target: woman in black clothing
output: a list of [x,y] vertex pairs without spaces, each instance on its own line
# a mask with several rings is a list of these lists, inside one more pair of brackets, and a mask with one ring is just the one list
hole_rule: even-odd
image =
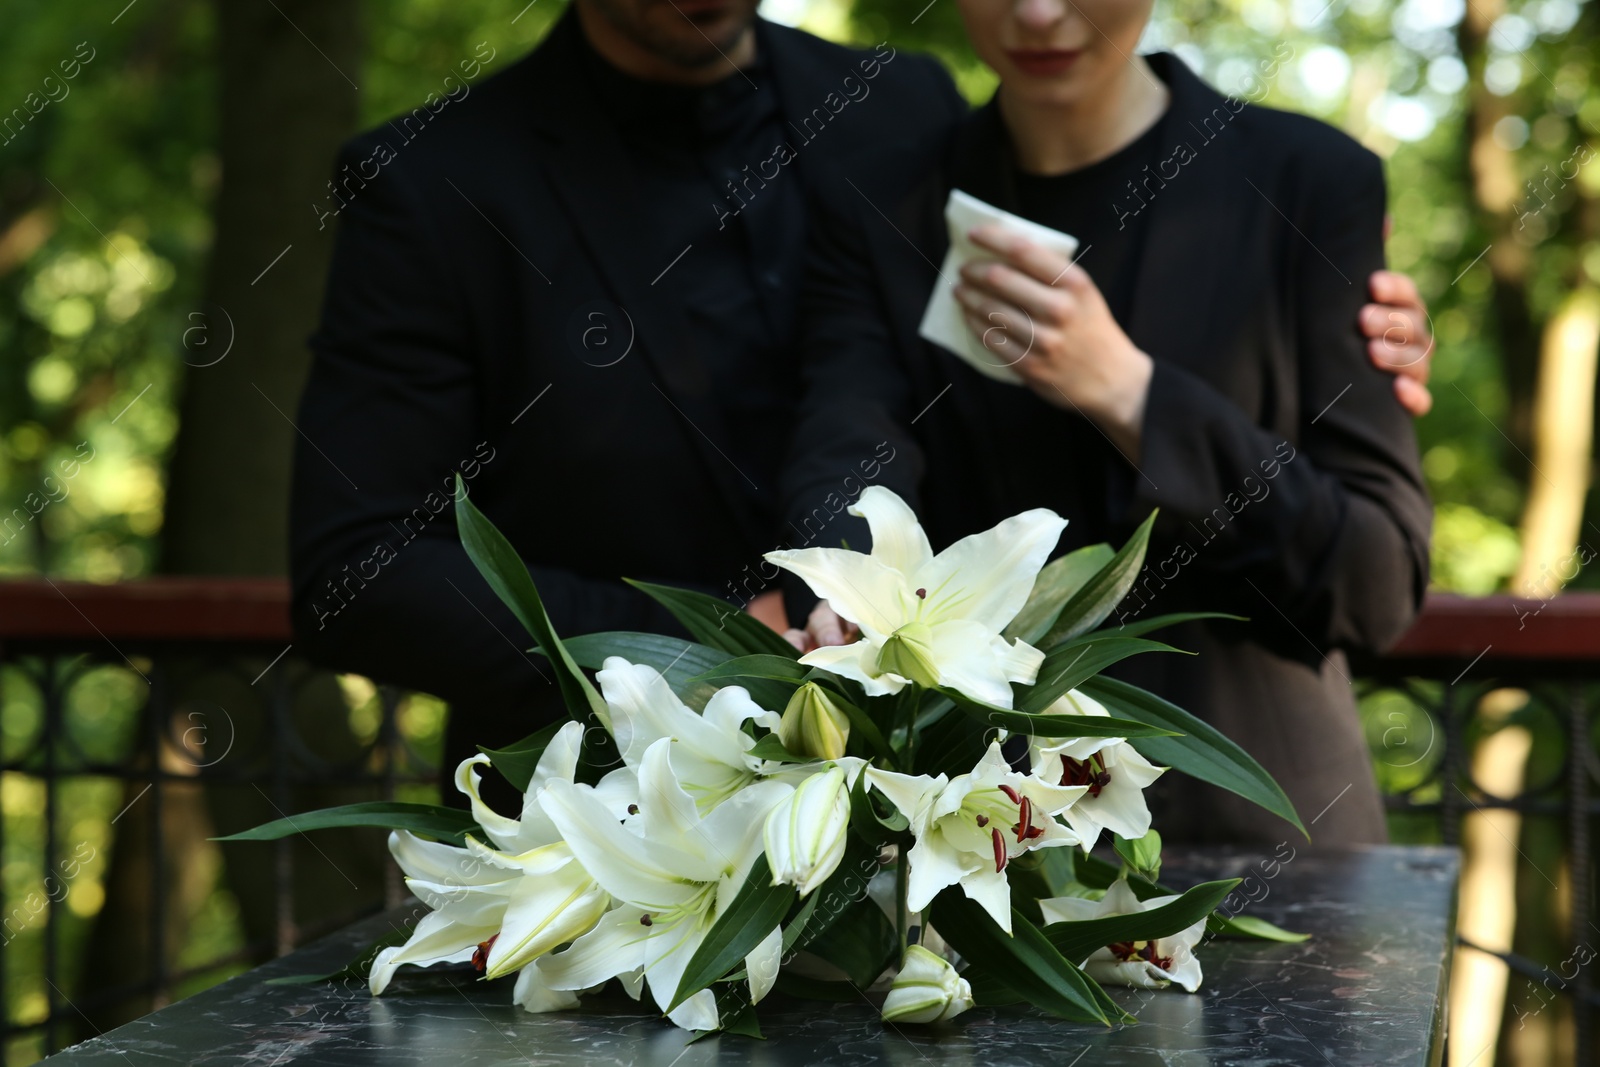
[[[1248,749],[1283,785],[1319,843],[1382,841],[1385,825],[1356,711],[1345,650],[1378,650],[1399,637],[1413,616],[1426,586],[1430,518],[1410,420],[1356,328],[1366,277],[1383,265],[1384,182],[1378,158],[1319,122],[1221,97],[1171,55],[1132,56],[1150,10],[1148,0],[960,0],[973,48],[1002,78],[996,98],[938,142],[875,152],[844,163],[815,237],[805,316],[806,394],[785,488],[795,529],[864,544],[864,528],[839,515],[838,496],[862,458],[896,448],[880,479],[916,506],[937,546],[1030,507],[1052,507],[1070,520],[1061,548],[1124,538],[1155,508],[1161,509],[1143,571],[1119,617],[1191,610],[1230,611],[1251,621],[1189,624],[1165,636],[1197,657],[1143,655],[1112,671],[1204,716]],[[1166,775],[1153,793],[1169,840],[1279,840],[1291,832],[1285,823],[1215,788]],[[970,234],[996,260],[944,279],[937,269],[949,245],[942,210],[952,188],[1081,239],[1076,263],[999,228]],[[971,327],[1023,386],[993,381],[917,333],[934,286],[953,285]],[[824,610],[812,618],[813,639],[838,639],[838,623]]]

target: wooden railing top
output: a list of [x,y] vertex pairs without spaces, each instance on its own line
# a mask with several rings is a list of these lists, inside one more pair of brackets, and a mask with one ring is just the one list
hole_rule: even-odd
[[[229,643],[291,643],[288,584],[282,579],[161,577],[107,584],[36,579],[0,581],[0,641],[114,641]],[[1470,597],[1439,593],[1429,595],[1417,621],[1385,658],[1404,660],[1470,660],[1481,656],[1493,661],[1533,661],[1571,663],[1600,660],[1600,593],[1576,592],[1541,600],[1506,596]]]
[[0,642],[24,640],[86,640],[223,643],[290,643],[289,584],[280,578],[161,577],[106,584],[45,579],[26,579],[0,582]]

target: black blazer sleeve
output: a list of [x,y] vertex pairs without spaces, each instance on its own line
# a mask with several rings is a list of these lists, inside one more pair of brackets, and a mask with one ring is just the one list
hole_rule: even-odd
[[[494,442],[480,424],[476,346],[466,302],[426,205],[398,162],[355,194],[342,210],[320,328],[311,340],[314,363],[299,411],[291,517],[291,563],[297,644],[321,664],[455,699],[508,698],[547,685],[539,657],[524,652],[533,643],[480,577],[458,541],[451,487],[454,476],[510,477],[494,468]],[[541,561],[530,568],[559,633],[572,634],[612,629],[667,629],[671,620],[621,583],[595,580]],[[343,151],[340,162],[355,168],[373,155],[359,139]]]
[[[1393,396],[1391,376],[1372,367],[1357,324],[1369,274],[1384,265],[1382,242],[1385,193],[1381,162],[1350,143],[1333,159],[1304,159],[1289,183],[1302,194],[1261,209],[1286,211],[1291,220],[1288,294],[1300,417],[1293,442],[1257,426],[1249,415],[1199,376],[1158,360],[1144,414],[1134,513],[1163,508],[1163,526],[1182,525],[1182,537],[1198,545],[1192,565],[1210,576],[1206,584],[1226,604],[1253,619],[1253,630],[1281,632],[1275,645],[1380,651],[1399,637],[1413,618],[1427,583],[1431,510],[1421,478],[1412,422]],[[1196,542],[1196,531],[1220,529],[1212,541]],[[1218,507],[1235,513],[1206,525]],[[1284,621],[1298,633],[1282,635]]]

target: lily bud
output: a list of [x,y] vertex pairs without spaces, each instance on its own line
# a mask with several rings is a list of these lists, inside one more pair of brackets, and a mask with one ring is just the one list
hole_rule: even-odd
[[896,629],[879,651],[878,668],[881,672],[895,674],[930,688],[938,686],[940,676],[932,645],[934,632],[927,623],[909,622]]
[[794,755],[821,760],[836,760],[844,756],[850,731],[849,718],[816,682],[808,682],[797,689],[784,711],[777,732],[785,748]]
[[913,944],[907,948],[899,971],[886,998],[882,1011],[884,1021],[922,1024],[946,1021],[955,1017],[974,1005],[969,983],[959,975],[947,960],[922,946]]
[[808,778],[770,813],[764,827],[764,843],[774,883],[796,885],[802,898],[826,880],[837,868],[843,857],[847,843],[850,807],[845,771],[836,765]]

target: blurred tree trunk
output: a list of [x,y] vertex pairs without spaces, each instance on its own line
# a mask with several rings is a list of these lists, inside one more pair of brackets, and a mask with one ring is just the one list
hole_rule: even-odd
[[[170,464],[161,571],[169,574],[282,576],[287,572],[287,507],[295,409],[310,361],[305,341],[315,325],[333,230],[318,231],[312,206],[323,194],[337,146],[355,130],[362,55],[359,0],[215,0],[221,108],[217,136],[222,173],[204,304],[185,338],[186,383],[180,406],[180,428]],[[179,782],[162,788],[159,804],[135,803],[122,818],[82,990],[85,997],[149,978],[157,952],[167,974],[174,971],[195,915],[211,889],[187,876],[217,865],[217,846],[205,838],[278,817],[279,812],[352,799],[319,790],[273,796],[271,787],[212,785],[203,791]],[[248,679],[266,668],[276,649],[239,666],[245,677],[225,676],[198,662],[171,663],[172,722],[159,724],[169,741],[192,734],[191,708],[206,708],[205,749],[178,744],[175,758],[198,773],[242,773],[281,757],[265,713],[274,686],[291,670],[299,680],[292,694],[297,731],[306,748],[326,758],[349,758],[358,750],[334,679],[304,676],[285,659],[256,684]],[[348,913],[382,899],[384,857],[376,834],[341,840],[333,834],[312,844],[297,840],[293,848],[294,917],[301,925]],[[247,941],[283,947],[285,916],[275,911],[274,890],[285,870],[273,845],[228,845],[221,852]],[[94,1012],[93,1025],[103,1030],[155,1006],[145,997]],[[150,855],[152,811],[161,811],[162,855]],[[149,915],[161,908],[166,944],[152,945]],[[160,863],[169,892],[155,900],[151,863]]]
[[[1490,241],[1484,260],[1491,272],[1494,318],[1507,397],[1507,425],[1502,429],[1522,455],[1528,454],[1531,434],[1531,414],[1539,347],[1539,329],[1530,312],[1529,286],[1533,246],[1519,222],[1518,206],[1525,198],[1515,155],[1494,138],[1494,128],[1501,119],[1516,114],[1511,98],[1491,94],[1484,82],[1484,69],[1489,58],[1488,37],[1496,18],[1505,12],[1505,0],[1482,0],[1469,6],[1459,28],[1459,48],[1470,73],[1465,135],[1463,145],[1470,188],[1480,224]],[[1532,473],[1520,467],[1517,457],[1507,457],[1508,464],[1520,478]]]

